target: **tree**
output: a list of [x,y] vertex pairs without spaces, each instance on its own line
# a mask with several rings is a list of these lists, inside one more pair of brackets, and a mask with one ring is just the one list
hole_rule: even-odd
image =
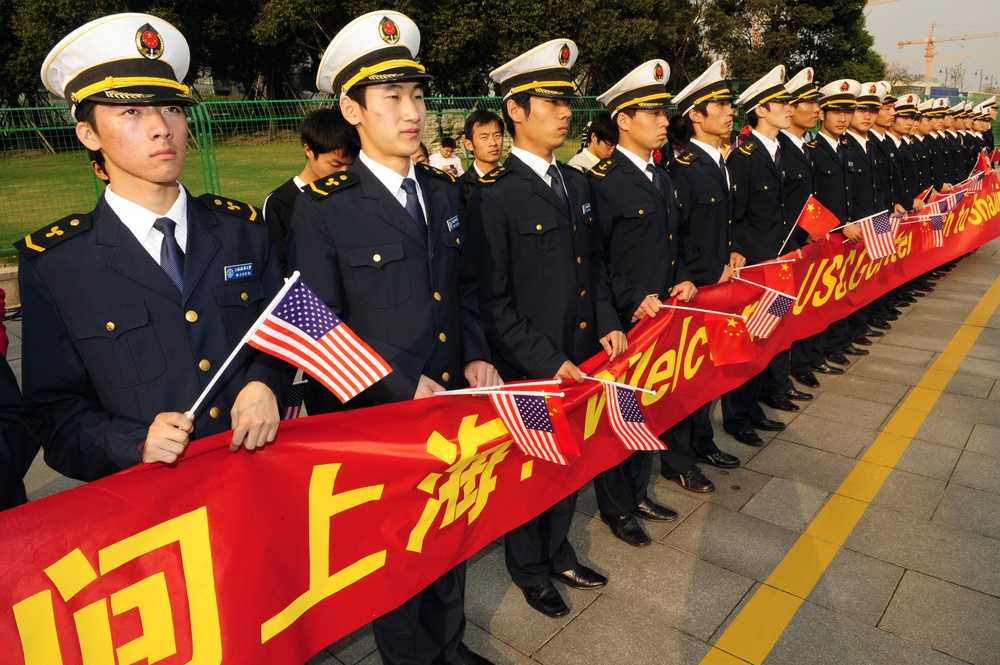
[[894,88],[896,87],[909,85],[921,78],[909,71],[905,66],[901,65],[889,64],[886,70],[885,78]]

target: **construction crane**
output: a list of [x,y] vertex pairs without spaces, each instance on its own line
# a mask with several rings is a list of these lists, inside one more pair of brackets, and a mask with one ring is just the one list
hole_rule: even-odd
[[[924,63],[924,60],[899,61],[895,62],[889,62],[888,53],[884,53],[887,66],[905,66]],[[942,62],[947,62],[970,59],[973,56],[967,55],[960,56],[948,56],[935,58],[935,62],[941,63]]]
[[933,63],[936,51],[935,44],[938,42],[1000,37],[1000,32],[938,38],[933,34],[937,24],[932,24],[928,38],[924,40],[918,40],[900,41],[897,47],[901,49],[906,45],[921,44],[925,44],[925,78],[931,79],[933,71]]
[[871,6],[891,3],[899,0],[869,0],[867,3],[868,6]]

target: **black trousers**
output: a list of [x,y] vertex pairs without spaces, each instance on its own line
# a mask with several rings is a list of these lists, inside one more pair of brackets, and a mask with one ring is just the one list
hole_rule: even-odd
[[513,581],[520,587],[537,586],[551,582],[551,573],[574,569],[577,565],[576,555],[568,540],[569,529],[577,498],[576,492],[505,535],[506,564]]
[[826,362],[824,355],[824,334],[822,331],[814,335],[794,342],[791,346],[790,371],[797,374],[809,372],[814,368]]
[[647,489],[651,473],[653,453],[649,451],[636,451],[621,463],[597,475],[594,479],[594,484],[597,501],[600,512],[607,515],[624,515],[632,513],[640,502],[646,499]]
[[714,434],[710,418],[712,401],[697,409],[661,435],[660,439],[668,446],[668,450],[660,452],[661,474],[667,478],[674,478],[687,471],[697,463],[697,457],[717,453],[719,449],[714,441]]
[[830,324],[827,328],[824,334],[824,354],[833,354],[842,352],[850,343],[850,339],[848,333],[849,329],[848,316]]
[[762,381],[760,397],[769,397],[778,398],[794,388],[789,377],[791,370],[791,351],[787,349],[777,353],[771,360],[762,373]]
[[724,428],[727,432],[733,433],[751,428],[753,420],[763,420],[766,416],[758,402],[763,381],[763,372],[747,380],[740,386],[722,395],[721,401],[723,414]]
[[400,606],[372,622],[373,633],[382,661],[387,665],[465,665],[469,651],[462,641],[466,625],[464,610],[464,594],[467,565],[463,562]]

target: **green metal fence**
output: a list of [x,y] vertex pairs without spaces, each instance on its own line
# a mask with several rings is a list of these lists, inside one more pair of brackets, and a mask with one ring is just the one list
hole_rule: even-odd
[[[301,170],[304,160],[298,133],[299,122],[311,111],[334,103],[329,99],[261,101],[207,101],[188,110],[190,134],[187,157],[181,180],[193,194],[209,192],[261,205],[267,193]],[[75,136],[75,124],[66,106],[26,108],[0,108],[0,257],[12,257],[12,242],[52,221],[92,209],[103,187],[92,171],[87,154]],[[500,113],[501,99],[496,97],[427,98],[428,115],[423,140],[431,153],[436,151],[443,137],[460,138],[466,118],[474,109],[485,108]],[[569,141],[557,152],[557,157],[565,162],[578,150],[585,126],[603,107],[591,96],[574,101]],[[739,108],[734,126],[744,125],[745,117]],[[469,163],[470,158],[460,140],[458,153]],[[504,154],[511,147],[507,136]]]

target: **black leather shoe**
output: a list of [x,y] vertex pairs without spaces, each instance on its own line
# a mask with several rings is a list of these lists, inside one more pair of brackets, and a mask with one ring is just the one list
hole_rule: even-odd
[[764,419],[751,421],[752,425],[755,429],[766,431],[782,431],[787,427],[783,422],[765,418]]
[[887,309],[886,307],[886,312],[890,315],[897,316],[895,317],[901,316],[902,312],[894,307],[888,307]]
[[685,489],[697,493],[709,493],[715,490],[714,482],[705,477],[697,466],[692,466],[690,469],[671,479]]
[[918,289],[914,289],[910,291],[907,294],[917,298],[925,297],[930,292],[924,290]]
[[720,468],[727,469],[740,467],[740,458],[721,451],[704,456],[697,456],[699,462]]
[[[868,325],[881,331],[890,330],[892,326],[888,322],[883,319],[876,319],[868,322]],[[885,333],[879,333],[879,335],[883,335]]]
[[556,588],[550,583],[546,583],[538,586],[528,587],[520,587],[529,606],[543,614],[553,618],[563,617],[569,613],[569,609]]
[[843,354],[854,356],[866,356],[870,354],[870,351],[866,349],[859,349],[852,344],[843,350]]
[[[881,330],[871,329],[873,328],[869,327],[864,331],[863,336],[869,338],[876,338],[883,337],[885,333]],[[880,319],[876,321],[880,325],[889,325],[884,319]]]
[[583,589],[594,589],[602,587],[606,585],[608,580],[605,576],[601,575],[592,569],[581,564],[577,564],[576,568],[568,571],[553,573],[551,576],[574,588]]
[[654,502],[647,498],[638,504],[632,514],[646,520],[668,522],[676,520],[679,514],[676,511],[666,506]]
[[856,345],[865,346],[871,346],[873,343],[866,336],[862,334],[852,338],[852,344]]
[[900,302],[906,304],[903,306],[907,306],[911,304],[916,303],[916,298],[909,294],[905,294],[899,297]]
[[769,396],[763,396],[758,400],[762,403],[777,410],[792,412],[799,411],[799,407],[786,397],[783,395],[779,397]]
[[791,377],[797,382],[805,387],[814,388],[820,387],[820,384],[813,372],[809,371],[808,372],[796,373],[791,374]]
[[[884,315],[883,320],[886,322],[892,322],[898,320],[899,316],[898,314],[894,314],[890,312]],[[893,310],[898,312],[899,311],[894,309],[896,308],[892,308]]]
[[602,513],[600,516],[602,521],[609,526],[612,534],[620,540],[634,547],[642,547],[650,545],[652,541],[634,516],[630,514],[622,515],[608,515]]
[[818,372],[822,374],[835,375],[843,374],[844,370],[838,367],[833,367],[828,364],[824,363],[820,365],[813,368],[813,372]]
[[748,429],[735,432],[729,432],[734,439],[743,444],[755,447],[762,447],[764,442],[756,431],[752,428],[748,428]]
[[841,351],[837,353],[829,354],[825,354],[827,361],[839,365],[848,365],[851,363]]
[[789,390],[784,393],[787,398],[791,400],[800,401],[809,401],[813,400],[814,396],[812,394],[803,392],[793,388],[794,389]]

